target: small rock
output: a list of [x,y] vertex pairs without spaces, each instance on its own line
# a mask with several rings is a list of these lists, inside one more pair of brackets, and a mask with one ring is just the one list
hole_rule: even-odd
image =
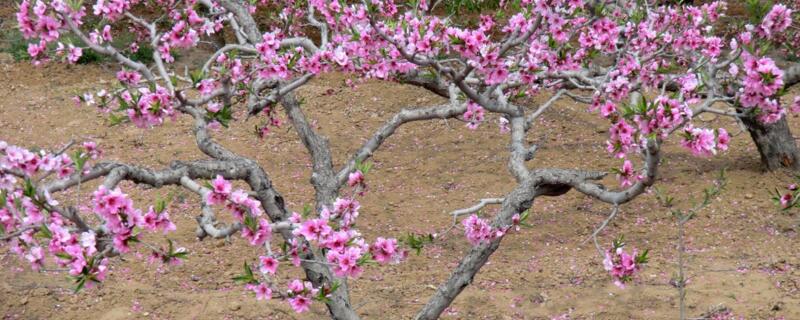
[[200,280],[200,278],[198,276],[194,275],[192,275],[191,278],[191,280],[196,282]]
[[15,62],[15,61],[14,57],[10,54],[6,52],[0,52],[0,64],[10,64]]
[[33,290],[32,289],[31,295],[37,297],[46,296],[50,294],[50,292],[48,289],[44,288],[37,288]]
[[142,315],[146,317],[150,315],[150,313],[148,312],[144,312]]
[[237,311],[241,309],[241,305],[239,303],[235,302],[230,305],[230,310],[233,311]]
[[752,195],[754,194],[748,193],[746,195],[745,193],[745,198],[748,199],[753,199],[754,196]]
[[26,305],[28,302],[28,297],[24,297],[19,301],[20,305]]

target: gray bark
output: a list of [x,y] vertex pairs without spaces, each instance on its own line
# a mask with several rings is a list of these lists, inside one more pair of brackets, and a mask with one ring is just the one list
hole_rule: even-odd
[[[659,142],[650,139],[644,151],[645,159],[644,177],[632,186],[622,191],[607,191],[605,187],[591,180],[598,180],[605,176],[605,173],[575,170],[553,169],[542,169],[530,171],[527,176],[523,177],[516,188],[505,197],[501,211],[495,218],[493,222],[493,227],[500,228],[511,225],[511,220],[514,215],[523,212],[531,207],[536,197],[541,196],[560,196],[573,189],[598,200],[615,205],[628,202],[644,192],[646,188],[654,183],[660,158]],[[502,237],[498,237],[489,242],[472,247],[445,283],[440,286],[434,295],[416,316],[414,320],[428,320],[437,319],[441,314],[472,281],[479,270],[485,265],[489,258],[499,247]],[[509,162],[515,162],[513,157]]]
[[795,140],[789,128],[786,116],[774,124],[763,124],[753,117],[740,117],[747,128],[759,152],[762,164],[766,169],[771,171],[786,168],[794,170],[800,169],[800,154]]

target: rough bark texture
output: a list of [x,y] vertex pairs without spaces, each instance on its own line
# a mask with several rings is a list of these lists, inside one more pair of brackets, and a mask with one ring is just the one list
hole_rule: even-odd
[[743,117],[742,119],[759,151],[762,163],[766,169],[771,171],[783,168],[788,168],[794,170],[800,169],[800,154],[796,143],[789,129],[787,121],[785,117],[775,123],[767,125],[761,123],[756,119],[752,117]]

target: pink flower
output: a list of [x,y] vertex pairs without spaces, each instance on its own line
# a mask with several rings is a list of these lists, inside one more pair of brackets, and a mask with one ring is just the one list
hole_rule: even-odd
[[793,200],[793,196],[791,193],[787,193],[782,196],[781,197],[779,200],[782,208],[788,208],[792,203],[794,199]]
[[489,223],[485,220],[480,218],[477,215],[473,214],[462,222],[465,229],[465,235],[472,245],[478,245],[485,241],[491,241],[496,235],[495,231],[490,227]]
[[735,77],[738,76],[739,70],[738,65],[734,63],[731,63],[729,67],[728,71],[731,75]]
[[360,276],[363,270],[358,263],[364,253],[359,247],[348,247],[343,252],[329,251],[327,254],[327,261],[334,265],[333,270],[336,276],[341,277],[352,277],[354,278]]
[[217,175],[215,179],[211,181],[212,190],[206,196],[206,203],[210,205],[223,204],[227,199],[231,192],[232,187],[230,182],[226,181],[221,175]]
[[118,80],[124,84],[133,85],[134,85],[138,84],[141,79],[141,75],[137,72],[133,71],[122,70],[116,73],[116,75]]
[[151,205],[148,211],[143,217],[143,221],[145,228],[151,231],[162,230],[164,234],[177,229],[174,223],[170,221],[169,214],[165,211],[161,213],[156,213]]
[[484,109],[480,105],[470,100],[467,104],[467,111],[463,115],[464,120],[467,121],[467,127],[472,130],[476,129],[484,119]]
[[291,306],[296,312],[300,313],[308,311],[312,300],[308,297],[314,295],[319,291],[316,289],[314,289],[310,282],[302,282],[296,279],[288,284],[289,290],[289,294],[290,298],[288,299]]
[[796,97],[795,98],[790,107],[790,111],[794,113],[800,113],[800,96]]
[[275,274],[279,264],[277,260],[270,256],[261,256],[260,258],[259,256],[260,264],[260,271],[263,273]]
[[688,149],[696,156],[708,156],[716,154],[716,143],[714,138],[714,133],[711,129],[694,128],[687,126],[684,130],[683,139],[680,144]]
[[360,170],[356,170],[356,171],[349,174],[347,184],[351,187],[361,184],[364,182],[364,178],[363,174]]
[[222,109],[222,105],[220,103],[216,102],[210,102],[206,107],[208,111],[212,113],[216,113],[220,111]]
[[387,239],[380,237],[378,237],[375,242],[370,248],[370,251],[374,259],[380,263],[384,264],[393,261],[398,252],[397,249],[397,239]]
[[607,143],[607,150],[615,154],[616,157],[623,158],[627,152],[634,147],[634,128],[631,126],[623,119],[615,124],[609,129],[610,139]]
[[217,175],[215,179],[212,182],[213,191],[217,193],[228,195],[231,193],[231,186],[230,182],[226,181],[221,175]]
[[722,44],[722,39],[718,37],[708,37],[704,39],[705,44],[702,51],[702,53],[705,55],[716,58],[721,54]]
[[249,228],[243,228],[242,236],[249,240],[251,245],[255,246],[259,246],[263,244],[271,239],[272,232],[271,227],[268,220],[264,219],[259,219],[258,229],[252,230]]
[[787,29],[792,24],[792,10],[788,9],[784,4],[775,4],[772,8],[764,17],[758,31],[768,38],[781,33]]
[[73,64],[78,62],[81,57],[83,53],[82,48],[73,46],[71,43],[69,46],[68,52],[68,56],[67,58],[68,62]]
[[101,33],[103,40],[109,42],[113,41],[113,38],[111,32],[111,26],[109,25],[105,25],[102,30],[102,33]]
[[222,129],[222,125],[217,121],[215,120],[209,123],[208,122],[207,128],[210,130],[214,131],[218,131]]
[[607,118],[613,113],[617,111],[616,106],[613,102],[609,101],[605,101],[607,102],[605,103],[600,106],[600,113],[602,117]]
[[508,119],[504,117],[500,117],[498,121],[499,122],[499,126],[500,132],[504,134],[510,132],[509,120]]
[[204,96],[210,96],[216,88],[217,86],[216,81],[213,79],[204,79],[197,84],[197,88],[200,93]]
[[724,151],[728,149],[728,145],[730,141],[730,136],[727,131],[723,128],[718,128],[717,131],[717,146],[720,150]]
[[302,293],[305,289],[306,287],[303,282],[298,279],[294,279],[293,281],[288,284],[289,289],[291,293],[298,294]]
[[39,43],[30,43],[29,42],[27,51],[31,58],[35,59],[46,50],[46,43],[43,41]]
[[29,253],[24,256],[31,264],[31,268],[35,271],[39,271],[43,265],[44,261],[44,252],[42,248],[38,246],[35,246],[30,249]]
[[350,234],[345,231],[337,231],[334,232],[324,240],[323,246],[328,249],[340,252],[344,250],[351,238]]
[[328,221],[323,219],[309,219],[302,224],[300,228],[293,231],[297,234],[301,235],[310,241],[315,241],[319,242],[329,234],[333,229],[328,225]]
[[93,159],[96,159],[102,156],[103,153],[101,149],[98,148],[96,142],[92,141],[85,141],[87,142],[83,142],[82,146],[86,149],[86,153]]
[[622,187],[632,186],[636,177],[634,172],[632,163],[628,160],[625,160],[621,169],[618,174],[618,179]]
[[521,217],[518,213],[513,216],[512,217],[512,225],[517,226],[517,232],[519,229],[518,225],[519,226],[521,222]]
[[333,61],[337,63],[339,65],[343,67],[349,64],[349,59],[343,47],[339,46],[334,50],[333,55]]
[[272,297],[272,292],[270,288],[265,284],[264,283],[260,283],[259,285],[254,286],[252,290],[255,292],[257,301],[258,300],[270,300]]
[[302,296],[296,296],[288,299],[290,305],[294,311],[298,313],[302,313],[309,310],[311,302],[311,301],[308,297],[304,296],[300,295]]
[[642,267],[635,263],[636,255],[636,250],[631,254],[624,252],[622,246],[614,250],[610,249],[605,252],[605,258],[603,262],[604,269],[611,275],[614,281],[614,284],[621,288],[625,287],[624,282],[631,280],[632,276]]

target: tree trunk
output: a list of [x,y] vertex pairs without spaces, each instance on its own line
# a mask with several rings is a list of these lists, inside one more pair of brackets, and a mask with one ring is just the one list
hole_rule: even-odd
[[762,163],[766,169],[771,171],[783,168],[788,168],[794,170],[800,169],[800,152],[789,128],[788,123],[785,117],[775,123],[767,125],[761,123],[754,117],[742,117],[741,119],[747,128],[760,154]]

